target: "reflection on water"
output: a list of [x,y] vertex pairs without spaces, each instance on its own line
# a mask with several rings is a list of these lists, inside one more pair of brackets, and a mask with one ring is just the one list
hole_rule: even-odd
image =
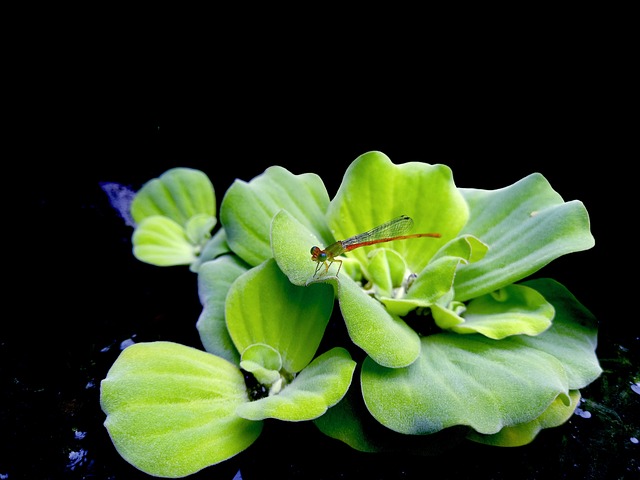
[[71,451],[69,454],[69,462],[67,465],[67,469],[73,471],[78,467],[82,466],[86,463],[87,459],[87,450],[83,449],[78,450],[80,451]]
[[112,206],[125,221],[126,225],[134,227],[135,223],[131,215],[130,210],[131,203],[135,195],[135,193],[130,187],[113,182],[101,182],[100,185],[103,191],[108,195],[109,201]]

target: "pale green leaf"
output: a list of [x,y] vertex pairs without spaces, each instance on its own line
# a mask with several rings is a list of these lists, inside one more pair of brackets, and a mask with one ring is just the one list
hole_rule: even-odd
[[196,258],[196,248],[189,240],[183,227],[168,217],[160,216],[150,216],[141,220],[134,231],[132,238],[134,256],[140,261],[158,266],[190,265]]
[[[348,277],[340,275],[338,279],[338,296],[340,308],[346,324],[351,340],[362,349],[379,364],[394,368],[402,367],[411,364],[420,355],[420,339],[416,332],[409,327],[399,316],[391,314],[386,310],[385,306],[370,296],[362,290],[361,286]],[[332,281],[336,281],[334,276]]]
[[442,328],[449,328],[456,333],[479,333],[493,339],[500,339],[513,335],[538,335],[544,331],[550,326],[555,313],[553,306],[537,291],[523,285],[511,285],[471,300],[461,315],[463,322],[448,326],[440,323],[438,314],[434,310],[434,317],[436,324]]
[[461,266],[455,278],[456,300],[464,301],[487,293],[525,278],[561,255],[592,248],[595,243],[590,231],[589,216],[583,204],[577,200],[565,202],[540,173],[530,175],[508,187],[496,190],[460,189],[470,208],[469,221],[461,233],[474,235],[490,246],[486,256],[477,262]]
[[118,452],[125,460],[149,475],[174,478],[186,476],[233,457],[251,445],[261,433],[262,423],[249,421],[236,415],[239,406],[249,402],[243,375],[238,368],[225,360],[200,350],[169,342],[138,343],[126,348],[120,355],[101,384],[100,402],[106,416],[105,425]]

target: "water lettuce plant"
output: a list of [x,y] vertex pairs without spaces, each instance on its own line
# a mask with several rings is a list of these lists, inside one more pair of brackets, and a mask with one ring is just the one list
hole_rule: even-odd
[[[264,420],[313,421],[319,431],[364,452],[406,451],[427,455],[471,441],[498,446],[519,446],[532,442],[541,429],[562,425],[571,415],[580,401],[580,391],[602,372],[596,355],[596,318],[562,285],[551,278],[528,278],[557,257],[594,247],[588,214],[581,201],[564,201],[541,174],[535,173],[497,191],[456,187],[450,167],[413,162],[396,165],[381,152],[367,152],[351,163],[333,200],[319,176],[312,173],[296,175],[276,165],[248,182],[236,180],[223,195],[218,219],[213,185],[202,171],[175,167],[142,186],[131,203],[133,254],[140,260],[157,266],[186,265],[197,275],[202,312],[195,323],[204,350],[168,342],[139,343],[124,349],[100,385],[106,427],[118,452],[136,468],[155,476],[180,478],[239,454],[259,438]],[[311,259],[311,246],[323,248],[402,215],[413,218],[413,233],[437,232],[439,237],[410,238],[361,246],[320,267]],[[342,344],[326,332],[330,320],[343,322],[350,341]]]

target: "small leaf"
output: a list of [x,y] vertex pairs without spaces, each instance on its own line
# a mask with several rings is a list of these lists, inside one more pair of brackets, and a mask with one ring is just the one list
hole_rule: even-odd
[[158,266],[190,265],[196,258],[196,249],[187,236],[182,226],[169,218],[162,216],[152,216],[145,218],[139,223],[134,231],[132,238],[134,256],[141,261]]
[[243,376],[239,369],[225,360],[190,347],[168,342],[137,343],[124,349],[101,384],[100,402],[106,416],[105,425],[117,450],[124,459],[147,474],[162,477],[183,477],[232,457],[244,450],[258,438],[262,428],[262,422],[252,422],[237,416],[235,412],[240,405],[249,402]]
[[436,324],[442,328],[449,328],[456,333],[479,333],[493,339],[501,339],[508,336],[524,334],[533,336],[538,335],[547,329],[550,325],[555,313],[553,306],[536,290],[522,285],[510,285],[489,294],[478,297],[470,301],[461,317],[465,320],[461,323],[448,326],[439,322],[439,316],[434,309],[434,317]]
[[186,168],[175,168],[167,171],[158,178],[150,180],[136,193],[131,205],[131,213],[136,223],[140,223],[144,219],[151,216],[161,215],[170,218],[183,227],[185,227],[190,218],[198,214],[204,214],[209,217],[216,218],[216,209],[214,188],[206,174],[198,170]]
[[393,250],[386,248],[380,248],[372,252],[369,262],[366,266],[367,273],[368,278],[373,282],[377,297],[393,297],[394,293],[394,288],[400,287],[404,279],[405,273],[407,270],[407,266],[402,256]]
[[272,384],[281,378],[279,371],[282,367],[282,359],[279,353],[273,348],[267,345],[261,344],[255,344],[248,347],[243,351],[240,366],[245,371],[251,372],[259,383],[267,386]]
[[211,236],[211,232],[216,224],[217,220],[216,218],[205,214],[196,214],[187,221],[185,228],[187,236],[193,245],[204,245]]
[[299,287],[290,283],[272,258],[245,273],[232,284],[226,299],[226,319],[229,332],[237,349],[241,352],[253,344],[266,344],[278,351],[282,357],[283,367],[288,373],[295,373],[301,370],[311,361],[319,345],[332,312],[334,301],[332,286],[324,284],[317,284],[306,287]]
[[242,361],[250,361],[260,365],[267,369],[279,371],[283,366],[282,359],[278,351],[268,345],[262,344],[255,344],[246,348],[243,352],[242,357]]
[[270,385],[280,379],[280,374],[279,372],[282,367],[282,359],[279,353],[270,346],[262,344],[254,344],[245,349],[242,355],[242,359],[239,366],[244,370],[252,373],[258,382],[263,385]]
[[410,286],[406,295],[400,298],[380,298],[381,302],[385,305],[390,313],[403,316],[408,314],[411,311],[419,307],[430,307],[451,290],[458,265],[461,263],[462,259],[458,257],[440,257],[429,263],[419,274]]
[[326,412],[328,408],[338,403],[348,390],[356,365],[346,350],[340,347],[335,347],[316,358],[305,368],[299,373],[293,381],[277,394],[239,406],[237,412],[239,416],[251,420],[262,420],[268,418],[274,418],[287,421],[296,421],[311,420],[320,416]]
[[473,263],[483,259],[487,252],[488,252],[489,246],[473,235],[464,234],[466,235],[461,235],[451,240],[440,249],[433,258],[432,261],[447,256],[458,257],[464,261],[464,263]]

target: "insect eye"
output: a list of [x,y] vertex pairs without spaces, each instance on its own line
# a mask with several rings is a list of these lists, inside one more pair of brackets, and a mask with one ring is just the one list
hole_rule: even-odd
[[311,255],[312,254],[315,254],[315,252],[318,248],[317,246],[313,246],[310,250]]

